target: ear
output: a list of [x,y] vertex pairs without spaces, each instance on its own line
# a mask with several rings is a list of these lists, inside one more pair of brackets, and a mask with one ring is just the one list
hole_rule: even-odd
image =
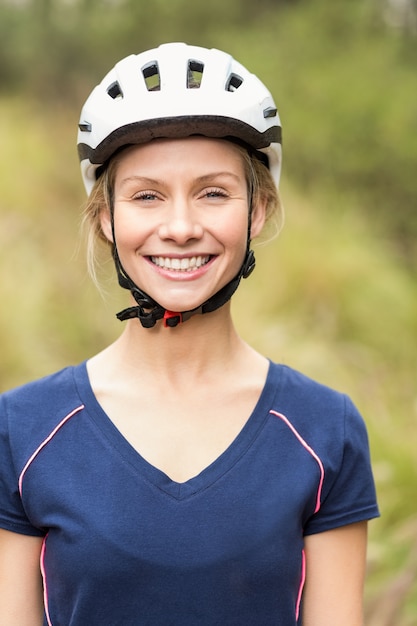
[[112,223],[110,211],[107,206],[101,210],[100,215],[100,223],[103,234],[109,242],[113,243]]
[[261,198],[254,206],[252,210],[251,229],[251,239],[256,238],[261,232],[265,223],[266,217],[266,210],[267,202],[266,198]]

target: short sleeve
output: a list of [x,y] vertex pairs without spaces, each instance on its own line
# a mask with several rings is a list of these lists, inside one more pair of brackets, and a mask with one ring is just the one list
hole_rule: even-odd
[[7,414],[6,400],[4,395],[0,397],[0,528],[21,534],[36,536],[43,536],[42,531],[31,524],[26,515],[23,507],[19,492],[19,470],[16,466],[16,456],[13,452],[9,434],[9,420],[13,418]]
[[[349,398],[345,397],[345,405],[342,453],[338,452],[339,462],[330,463],[331,469],[324,467],[325,475],[322,500],[320,509],[308,521],[304,530],[305,535],[314,534],[349,524],[374,518],[379,516],[375,486],[371,465],[367,430],[363,419]],[[335,441],[334,450],[341,450]]]

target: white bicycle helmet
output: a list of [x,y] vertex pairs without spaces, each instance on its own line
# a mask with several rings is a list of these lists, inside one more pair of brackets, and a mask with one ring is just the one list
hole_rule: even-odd
[[[98,176],[113,155],[125,146],[144,143],[157,138],[182,138],[193,135],[201,135],[213,138],[224,138],[240,142],[254,151],[267,165],[278,188],[281,165],[281,127],[277,109],[270,93],[262,82],[229,55],[218,50],[186,45],[182,43],[169,43],[137,55],[129,56],[119,62],[93,91],[83,107],[79,124],[78,147],[82,175],[86,191],[90,194]],[[114,238],[113,253],[119,284],[132,293],[137,305],[123,310],[116,315],[121,321],[137,317],[144,328],[152,328],[163,317],[165,326],[173,327],[198,313],[208,313],[219,308],[231,298],[242,278],[249,276],[256,263],[250,244],[251,208],[248,217],[248,231],[246,255],[239,273],[223,288],[198,307],[190,311],[172,312],[166,310],[135,284],[122,267]]]
[[278,187],[281,162],[281,127],[277,109],[270,93],[262,82],[228,54],[218,50],[192,46],[182,43],[169,43],[137,55],[130,55],[117,63],[90,95],[81,112],[78,136],[78,150],[84,184],[89,195],[96,180],[97,172],[117,150],[126,145],[144,143],[156,138],[179,138],[196,134],[211,137],[234,138],[265,154],[271,173]]

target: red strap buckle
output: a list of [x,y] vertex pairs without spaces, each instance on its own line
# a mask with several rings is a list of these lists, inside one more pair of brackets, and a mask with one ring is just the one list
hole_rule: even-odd
[[163,317],[164,321],[164,327],[174,327],[183,322],[183,318],[182,314],[183,313],[166,310]]

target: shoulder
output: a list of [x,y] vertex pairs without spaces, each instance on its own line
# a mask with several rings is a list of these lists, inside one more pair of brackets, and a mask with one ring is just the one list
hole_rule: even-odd
[[350,404],[350,400],[345,394],[326,385],[288,366],[272,363],[271,369],[276,380],[278,391],[275,399],[290,410],[304,413],[308,412],[311,416],[317,413],[321,414],[336,410],[344,412],[347,404]]
[[69,367],[55,373],[10,390],[0,395],[0,438],[7,441],[11,448],[20,452],[24,455],[28,453],[49,435],[52,430],[72,411],[83,404],[75,380],[75,372],[82,374],[84,368],[82,364],[75,367]]
[[18,403],[23,402],[28,398],[38,397],[40,395],[48,395],[56,390],[60,389],[67,384],[72,378],[72,374],[76,367],[81,367],[81,365],[75,367],[73,366],[68,367],[38,379],[29,382],[1,393],[0,398],[1,401],[14,402]]
[[69,367],[39,379],[30,382],[5,392],[0,395],[0,415],[4,412],[8,414],[12,414],[14,419],[28,419],[40,413],[44,414],[55,408],[60,409],[67,405],[71,405],[77,397],[77,390],[74,378],[74,373],[83,368],[83,364],[73,367]]
[[345,394],[319,382],[289,367],[282,365],[272,364],[273,374],[276,380],[276,392],[271,412],[284,418],[301,437],[321,449],[331,450],[336,454],[341,454],[347,440],[352,437],[362,441],[367,445],[367,436],[365,422],[351,399]]

